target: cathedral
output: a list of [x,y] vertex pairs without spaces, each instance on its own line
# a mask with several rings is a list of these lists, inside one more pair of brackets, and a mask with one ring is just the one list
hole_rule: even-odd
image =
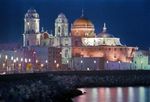
[[[92,69],[90,68],[96,64],[98,64],[95,66],[99,68],[102,64],[100,63],[104,63],[109,61],[114,62],[123,62],[128,63],[132,61],[134,54],[137,49],[137,47],[132,47],[126,46],[121,44],[120,39],[107,32],[107,28],[105,22],[104,24],[101,32],[98,34],[95,33],[95,29],[94,25],[88,18],[84,17],[84,14],[82,13],[81,17],[77,18],[73,23],[71,26],[71,32],[69,32],[69,25],[68,20],[65,15],[66,14],[60,13],[58,16],[55,21],[55,34],[50,33],[50,34],[42,28],[41,32],[40,29],[40,19],[39,15],[35,9],[29,9],[25,15],[24,22],[23,44],[23,47],[42,47],[51,48],[48,50],[50,50],[48,54],[47,55],[53,50],[57,48],[60,49],[60,53],[59,51],[55,52],[53,52],[51,57],[55,57],[59,60],[60,58],[59,66],[57,62],[56,68],[57,67],[64,65],[66,65],[70,68],[79,68],[82,70],[85,65],[87,69]],[[50,67],[55,66],[56,62],[57,61],[53,59],[53,61],[52,61],[50,57],[48,57],[49,62],[53,62],[53,63],[49,64]],[[55,56],[60,55],[59,58]]]

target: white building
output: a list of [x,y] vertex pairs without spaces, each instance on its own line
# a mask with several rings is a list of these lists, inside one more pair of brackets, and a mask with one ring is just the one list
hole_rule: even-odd
[[31,46],[35,46],[40,45],[40,37],[41,35],[39,30],[40,28],[40,20],[39,15],[36,11],[35,9],[29,9],[27,13],[25,14],[24,23],[24,27],[23,42],[23,46],[26,47]]

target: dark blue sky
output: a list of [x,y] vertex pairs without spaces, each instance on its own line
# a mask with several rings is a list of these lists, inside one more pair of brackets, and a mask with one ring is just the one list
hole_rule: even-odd
[[4,43],[19,42],[19,44],[22,40],[22,35],[24,27],[24,15],[27,11],[31,7],[36,9],[40,16],[41,26],[42,28],[42,26],[50,32],[50,30],[54,30],[54,21],[58,14],[62,12],[66,15],[70,23],[74,22],[73,21],[81,16],[81,12],[82,8],[84,9],[84,13],[85,17],[89,18],[94,24],[95,25],[96,33],[98,33],[102,30],[103,22],[106,22],[109,33],[110,33],[117,37],[120,37],[122,43],[127,45],[140,47],[140,49],[148,49],[150,46],[150,2],[149,2],[145,0],[0,0],[0,35],[1,35],[0,39],[0,43]]

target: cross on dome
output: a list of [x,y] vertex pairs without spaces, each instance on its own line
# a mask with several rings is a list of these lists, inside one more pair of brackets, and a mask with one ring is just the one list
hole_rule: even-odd
[[82,8],[82,13],[81,17],[84,17],[84,10]]
[[106,23],[104,23],[103,28],[103,32],[106,32],[107,30]]

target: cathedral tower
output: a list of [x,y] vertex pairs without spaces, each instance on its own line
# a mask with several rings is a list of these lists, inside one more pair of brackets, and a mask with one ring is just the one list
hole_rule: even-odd
[[61,47],[62,51],[61,50],[62,64],[68,64],[71,58],[71,37],[69,36],[68,29],[68,21],[66,17],[63,13],[60,13],[56,19],[55,22],[55,34],[59,47]]
[[55,22],[55,36],[68,36],[68,21],[66,17],[63,13],[60,13],[56,19]]
[[38,24],[40,24],[39,20],[40,22],[39,15],[36,11],[35,9],[29,9],[27,13],[25,14],[24,23],[24,27],[23,42],[23,46],[25,47],[29,46],[33,46],[40,45],[40,39],[41,33],[40,35],[39,29],[40,25]]

